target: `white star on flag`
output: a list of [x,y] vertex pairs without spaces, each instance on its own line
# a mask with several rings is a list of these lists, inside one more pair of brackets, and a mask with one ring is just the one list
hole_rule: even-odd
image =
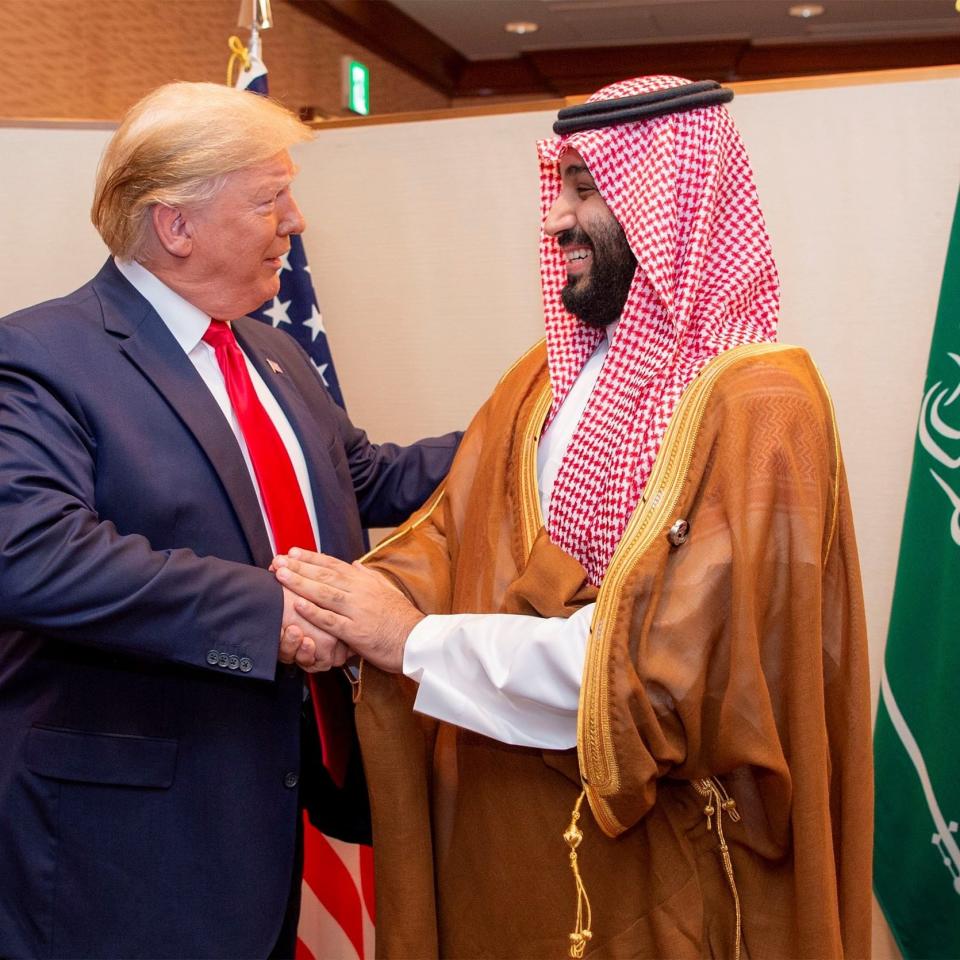
[[311,330],[312,336],[312,340],[316,339],[318,333],[325,332],[322,315],[318,309],[316,303],[313,303],[311,311],[311,315],[308,319],[304,321],[304,326]]
[[289,263],[290,252],[289,250],[280,258],[282,263],[281,272],[287,270],[291,271],[293,269]]
[[288,315],[288,309],[292,301],[281,302],[279,297],[275,297],[271,308],[262,311],[271,321],[274,328],[278,327],[281,323],[293,324]]
[[328,363],[318,364],[314,361],[314,366],[316,367],[319,374],[325,386],[329,386],[328,382],[326,378],[325,373],[329,365]]

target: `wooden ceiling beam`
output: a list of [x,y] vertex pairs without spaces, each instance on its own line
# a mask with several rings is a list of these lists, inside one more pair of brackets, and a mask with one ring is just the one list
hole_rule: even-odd
[[825,41],[814,44],[806,43],[752,43],[737,63],[735,79],[748,80],[822,74],[867,71],[954,64],[960,62],[960,40],[956,37],[923,37],[925,38],[874,39],[855,41]]
[[454,94],[462,98],[489,95],[537,94],[544,96],[567,96],[587,93],[620,79],[647,74],[666,73],[697,79],[725,81],[772,79],[793,76],[942,65],[960,62],[960,40],[954,37],[925,38],[847,42],[755,43],[747,39],[706,42],[652,44],[596,48],[530,51],[514,59],[467,61]]
[[702,43],[674,44],[654,44],[574,50],[544,51],[529,54],[538,70],[562,96],[581,94],[620,79],[644,75],[665,74],[722,80],[732,80],[730,67],[750,44],[746,39]]
[[733,66],[750,46],[747,39],[703,43],[663,44],[529,51],[514,59],[470,61],[461,76],[456,92],[457,96],[509,95],[519,93],[534,93],[546,96],[570,96],[592,91],[611,82],[629,77],[662,73],[724,81],[733,79]]
[[289,0],[289,2],[322,23],[363,46],[448,96],[453,95],[460,77],[468,62],[466,58],[387,0]]
[[659,73],[724,81],[771,79],[794,76],[942,65],[960,62],[960,38],[948,36],[853,41],[753,42],[746,38],[706,42],[670,43],[528,51],[515,58],[471,61],[387,0],[288,0],[292,4],[451,98],[506,96],[560,97],[583,94],[625,77]]

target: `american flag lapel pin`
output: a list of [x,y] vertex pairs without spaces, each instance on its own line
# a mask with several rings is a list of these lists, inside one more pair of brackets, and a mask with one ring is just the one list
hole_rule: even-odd
[[271,369],[274,374],[282,374],[283,370],[277,362],[270,358],[266,358],[267,363]]

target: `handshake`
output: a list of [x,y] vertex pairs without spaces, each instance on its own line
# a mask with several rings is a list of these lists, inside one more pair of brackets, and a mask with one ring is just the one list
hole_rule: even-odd
[[343,665],[355,654],[387,672],[402,673],[404,647],[410,632],[423,616],[400,591],[379,574],[357,563],[349,564],[324,554],[293,547],[288,554],[275,557],[270,568],[283,587],[284,603],[278,659],[285,664],[295,664],[308,673],[322,672]]

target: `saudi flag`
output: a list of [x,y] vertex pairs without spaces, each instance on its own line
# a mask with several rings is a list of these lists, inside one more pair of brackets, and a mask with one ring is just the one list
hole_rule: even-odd
[[960,816],[960,201],[958,197],[921,405],[884,666],[875,736],[876,804],[874,890],[905,958],[960,958],[960,853],[958,827]]

